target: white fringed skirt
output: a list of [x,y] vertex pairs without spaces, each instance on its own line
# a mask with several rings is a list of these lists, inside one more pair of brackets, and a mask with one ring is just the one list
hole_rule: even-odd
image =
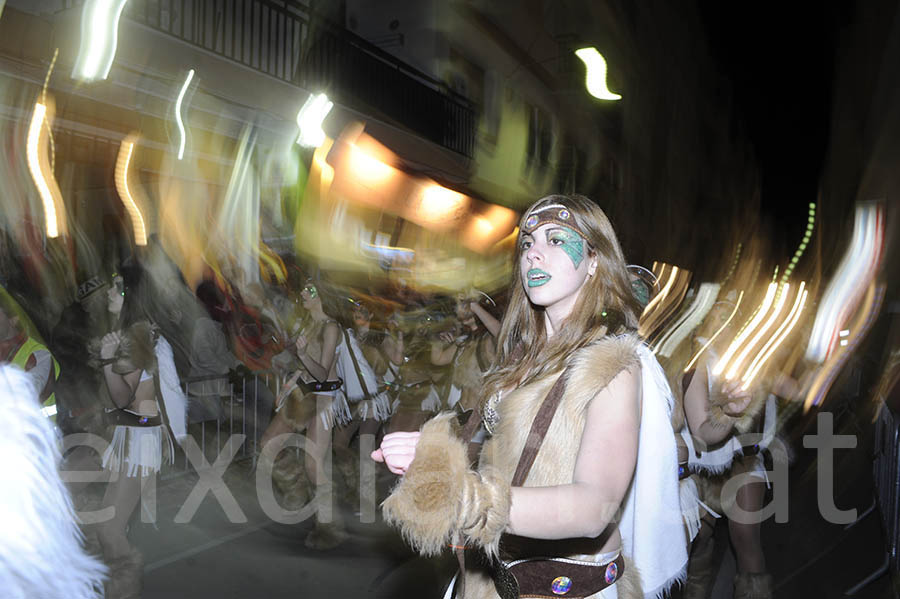
[[116,425],[114,431],[113,437],[102,458],[103,467],[113,472],[122,472],[129,477],[139,476],[143,477],[148,476],[160,471],[164,459],[171,464],[174,460],[174,447],[171,438],[167,435],[162,426],[138,427]]

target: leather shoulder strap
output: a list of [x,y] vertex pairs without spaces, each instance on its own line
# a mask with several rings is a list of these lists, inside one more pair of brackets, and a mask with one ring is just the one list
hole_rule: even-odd
[[515,474],[510,486],[522,486],[532,466],[557,409],[565,392],[568,367],[559,377],[544,399],[534,419],[522,453],[519,460]]

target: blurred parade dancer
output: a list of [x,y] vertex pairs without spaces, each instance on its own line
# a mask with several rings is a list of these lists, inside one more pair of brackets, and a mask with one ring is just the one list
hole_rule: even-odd
[[262,438],[263,459],[273,462],[277,457],[268,446],[270,441],[284,434],[306,432],[307,442],[305,458],[305,469],[296,465],[288,456],[283,456],[275,465],[273,472],[276,484],[288,495],[293,509],[306,502],[305,477],[315,485],[315,527],[305,540],[306,546],[315,549],[326,549],[336,546],[347,537],[336,511],[332,509],[334,492],[333,482],[323,471],[323,465],[332,447],[333,428],[350,422],[351,416],[346,399],[340,391],[343,382],[337,377],[337,359],[342,341],[340,324],[323,309],[323,298],[318,286],[310,279],[301,290],[302,306],[308,311],[308,321],[295,341],[296,354],[301,365],[282,390],[276,405],[276,414]]
[[436,370],[431,360],[430,328],[434,322],[434,318],[422,305],[410,304],[402,314],[395,314],[389,325],[390,336],[384,344],[391,363],[395,366],[396,375],[391,383],[392,399],[392,415],[387,428],[390,432],[407,431],[416,431],[442,408],[442,403],[434,385],[435,377],[444,372]]
[[[707,595],[715,578],[715,554],[713,531],[716,519],[727,513],[735,506],[746,512],[757,513],[762,507],[768,482],[764,459],[768,444],[774,436],[775,404],[758,385],[753,390],[741,391],[739,381],[729,382],[720,380],[711,373],[719,358],[718,352],[724,342],[720,341],[708,347],[695,368],[684,374],[681,382],[686,426],[681,433],[689,455],[688,469],[697,485],[703,513],[697,535],[693,542],[687,580],[684,591],[684,599],[699,599]],[[769,599],[772,595],[772,580],[766,569],[760,536],[760,522],[748,523],[728,518],[729,534],[737,561],[737,572],[734,584],[734,599]],[[722,324],[735,306],[730,300],[716,302],[692,343],[692,350],[699,350]],[[735,494],[723,495],[723,484],[727,479],[745,474],[753,480],[742,485]],[[763,435],[745,435],[761,429]],[[719,339],[731,337],[720,334]]]
[[118,321],[116,328],[101,339],[100,357],[104,379],[113,405],[106,410],[106,420],[112,427],[112,439],[102,458],[103,467],[111,473],[103,500],[104,509],[112,508],[112,515],[90,526],[89,531],[95,532],[110,570],[107,592],[108,599],[133,599],[141,596],[143,565],[142,555],[127,539],[127,524],[140,503],[142,490],[148,479],[156,476],[164,462],[173,462],[175,440],[180,443],[186,434],[186,399],[181,389],[174,362],[171,346],[155,325],[153,301],[156,295],[150,287],[150,280],[138,266],[128,266],[116,275],[108,292],[109,311]]

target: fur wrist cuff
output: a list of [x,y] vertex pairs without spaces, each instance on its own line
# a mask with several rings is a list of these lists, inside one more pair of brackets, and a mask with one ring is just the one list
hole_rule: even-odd
[[383,504],[383,512],[386,522],[399,528],[405,539],[423,555],[435,555],[452,542],[468,541],[484,547],[490,553],[496,554],[500,536],[508,521],[510,498],[509,485],[499,481],[492,469],[488,468],[481,472],[469,471],[466,444],[455,435],[453,428],[455,414],[447,413],[436,417],[424,425],[416,450],[416,456],[406,473]]
[[755,419],[765,405],[768,392],[758,386],[753,392],[749,404],[741,414],[733,416],[726,413],[725,409],[731,400],[725,395],[718,395],[710,397],[709,412],[709,418],[712,423],[719,426],[732,425],[736,433],[743,434],[750,430]]

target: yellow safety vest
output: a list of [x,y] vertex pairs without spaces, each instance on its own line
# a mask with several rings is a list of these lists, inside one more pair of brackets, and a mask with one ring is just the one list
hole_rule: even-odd
[[[11,362],[12,364],[16,365],[25,370],[29,357],[38,350],[45,350],[50,353],[48,348],[39,342],[29,337],[22,345],[16,353]],[[55,393],[51,393],[49,397],[42,403],[42,412],[55,423],[57,410],[55,397]],[[58,363],[51,353],[51,358],[53,366],[53,380],[55,381],[58,377],[60,368]],[[43,388],[38,390],[39,395],[43,392]]]

